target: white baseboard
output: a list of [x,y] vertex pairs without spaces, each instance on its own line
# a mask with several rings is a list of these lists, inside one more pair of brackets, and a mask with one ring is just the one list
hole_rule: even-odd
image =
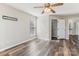
[[32,38],[27,39],[29,40],[23,41],[14,45],[10,46],[6,48],[0,49],[0,52],[5,50],[8,49],[12,48],[12,47],[16,46],[25,42],[27,42],[36,38],[37,37],[30,37]]

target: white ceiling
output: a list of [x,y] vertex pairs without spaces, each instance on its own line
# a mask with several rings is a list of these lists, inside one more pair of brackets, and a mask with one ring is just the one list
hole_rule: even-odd
[[33,8],[36,6],[40,6],[44,4],[42,3],[7,3],[7,5],[9,5],[23,11],[26,12],[30,13],[36,16],[47,15],[51,15],[49,14],[56,15],[65,15],[74,14],[78,14],[79,12],[79,3],[64,3],[64,5],[59,7],[55,9],[56,13],[55,14],[51,13],[45,14],[41,14],[42,9],[40,8]]

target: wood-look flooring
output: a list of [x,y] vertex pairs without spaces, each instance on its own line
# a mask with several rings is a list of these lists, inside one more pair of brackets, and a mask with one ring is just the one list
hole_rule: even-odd
[[[50,56],[78,56],[79,54],[78,50],[79,52],[79,48],[76,46],[72,46],[68,40],[58,40],[60,41],[56,42],[54,46],[51,46],[51,48],[48,54]],[[51,45],[54,45],[52,43],[54,42],[52,40]]]
[[[11,51],[9,48],[8,52],[4,51],[7,53],[6,56],[79,56],[79,48],[76,46],[71,44],[69,40],[62,39],[60,40],[55,40],[47,41],[36,39],[33,40],[29,42],[27,42],[21,45],[22,46],[15,49],[13,47]],[[0,54],[0,56],[2,52],[3,53],[2,51]]]
[[24,52],[21,54],[19,55],[24,56],[40,56],[47,55],[47,52],[49,48],[49,42],[48,41],[40,40],[37,39],[25,45],[28,47],[26,47]]

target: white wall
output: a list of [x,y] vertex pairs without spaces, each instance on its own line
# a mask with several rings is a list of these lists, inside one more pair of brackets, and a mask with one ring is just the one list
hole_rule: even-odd
[[79,20],[77,23],[76,30],[76,34],[79,35]]
[[66,32],[65,33],[66,39],[69,39],[69,29],[68,18],[66,18],[65,21],[65,27],[66,31],[65,29]]
[[[9,6],[3,5],[5,4],[0,4],[0,51],[1,51],[14,46],[21,43],[29,40],[30,38],[30,21],[31,15],[27,13],[22,12],[16,9]],[[2,19],[2,15],[4,15],[14,17],[18,19],[18,21],[16,21],[6,20]]]
[[48,40],[49,40],[49,16],[47,14],[46,16],[42,16],[38,17],[37,22],[37,35],[39,39]]
[[77,23],[77,28],[76,33],[78,36],[78,41],[79,39],[79,20]]

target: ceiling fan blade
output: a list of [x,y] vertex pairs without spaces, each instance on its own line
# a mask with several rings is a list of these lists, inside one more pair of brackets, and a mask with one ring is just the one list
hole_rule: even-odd
[[52,13],[56,13],[52,8],[51,11]]
[[43,15],[44,11],[44,9],[42,12]]
[[36,8],[43,8],[43,6],[39,6],[37,7],[33,7]]
[[57,3],[55,4],[51,5],[53,6],[62,6],[64,4],[62,3]]
[[49,7],[50,5],[50,3],[45,3],[45,5],[44,3],[45,7]]

